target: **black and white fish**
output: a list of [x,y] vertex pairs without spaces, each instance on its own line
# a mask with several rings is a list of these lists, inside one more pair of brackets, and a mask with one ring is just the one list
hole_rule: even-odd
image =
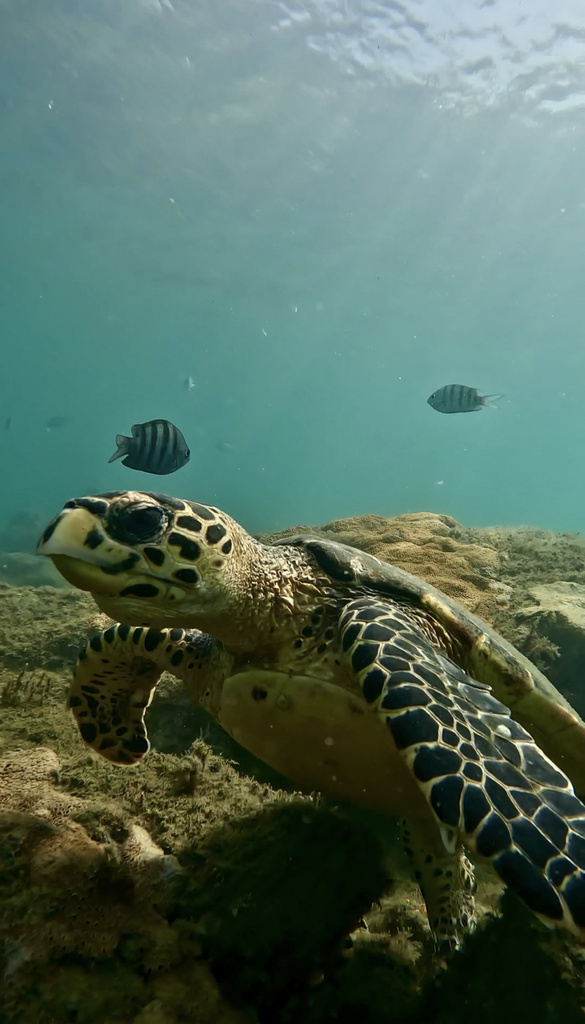
[[478,411],[485,407],[493,406],[496,401],[504,396],[499,394],[481,395],[478,389],[459,384],[450,384],[439,389],[431,394],[427,402],[434,410],[446,414],[465,413]]
[[117,450],[109,460],[110,463],[119,458],[124,459],[122,464],[132,469],[158,475],[165,475],[175,472],[189,461],[190,452],[182,432],[173,424],[163,418],[131,426],[131,437],[118,434],[116,438]]

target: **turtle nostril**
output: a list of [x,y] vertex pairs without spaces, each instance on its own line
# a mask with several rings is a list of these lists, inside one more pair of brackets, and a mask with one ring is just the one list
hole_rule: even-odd
[[159,536],[167,520],[166,512],[159,506],[147,504],[139,504],[113,510],[113,514],[108,525],[108,532],[112,538],[127,544],[133,544],[151,541]]

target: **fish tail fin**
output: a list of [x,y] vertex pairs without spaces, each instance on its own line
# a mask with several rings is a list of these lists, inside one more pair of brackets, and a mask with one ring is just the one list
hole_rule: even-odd
[[131,438],[127,437],[128,436],[118,434],[116,437],[117,450],[107,462],[110,463],[130,453]]
[[482,406],[490,408],[498,408],[497,402],[505,396],[502,394],[493,394],[489,395],[482,396]]

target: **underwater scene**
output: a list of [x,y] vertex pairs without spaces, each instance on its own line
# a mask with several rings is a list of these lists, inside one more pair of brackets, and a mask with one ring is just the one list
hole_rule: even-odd
[[494,1024],[583,1022],[585,1003],[585,484],[584,472],[585,10],[580,0],[88,0],[0,0],[0,1024]]

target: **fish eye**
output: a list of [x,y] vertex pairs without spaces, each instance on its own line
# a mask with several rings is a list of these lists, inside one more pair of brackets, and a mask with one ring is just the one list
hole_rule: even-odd
[[121,542],[131,544],[152,541],[158,537],[166,523],[167,517],[163,509],[155,505],[139,504],[124,507],[114,512],[108,525],[108,532],[112,538]]

